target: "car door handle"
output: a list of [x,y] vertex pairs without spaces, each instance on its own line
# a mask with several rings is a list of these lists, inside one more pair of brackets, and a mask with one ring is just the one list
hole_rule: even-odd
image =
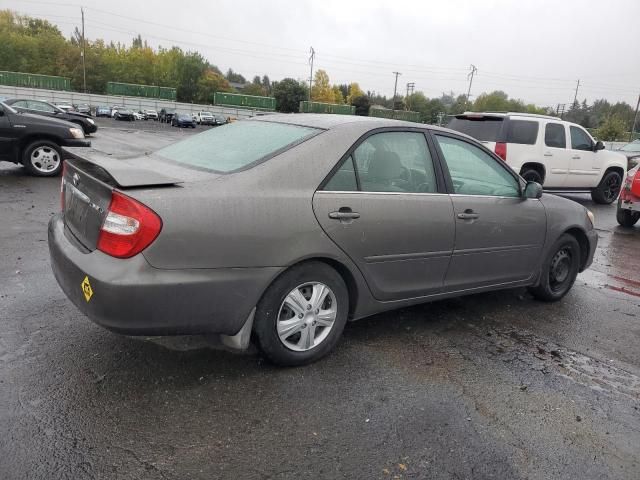
[[466,210],[466,211],[462,213],[458,213],[457,216],[458,219],[467,220],[479,219],[479,214],[476,213],[471,210]]
[[545,152],[544,155],[546,157],[551,157],[554,155],[550,152]]
[[333,219],[344,220],[349,220],[356,219],[360,218],[360,214],[356,212],[349,211],[340,209],[342,210],[340,211],[329,212],[329,218]]
[[579,159],[582,157],[579,155],[575,155],[570,158],[574,159]]

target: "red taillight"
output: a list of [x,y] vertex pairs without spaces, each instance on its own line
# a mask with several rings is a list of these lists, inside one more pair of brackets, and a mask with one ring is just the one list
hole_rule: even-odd
[[139,253],[152,243],[161,231],[162,222],[159,216],[149,208],[137,201],[121,193],[114,191],[112,195],[111,202],[98,239],[97,248],[107,254],[119,258],[129,258]]
[[507,153],[507,144],[502,142],[497,142],[495,146],[495,152],[502,160],[506,161]]

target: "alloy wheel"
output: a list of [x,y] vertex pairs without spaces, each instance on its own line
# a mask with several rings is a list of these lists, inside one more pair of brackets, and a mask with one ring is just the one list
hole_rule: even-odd
[[41,146],[36,148],[31,152],[30,159],[31,165],[39,172],[47,174],[55,170],[59,167],[61,161],[59,153],[53,148],[49,146]]

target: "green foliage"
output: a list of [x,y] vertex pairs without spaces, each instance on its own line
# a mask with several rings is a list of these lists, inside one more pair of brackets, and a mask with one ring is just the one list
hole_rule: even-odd
[[286,78],[278,82],[273,82],[272,87],[272,93],[276,100],[276,110],[280,112],[287,113],[298,112],[300,103],[300,101],[307,100],[308,96],[308,88],[305,83],[296,80],[291,78]]
[[481,112],[518,112],[540,114],[547,114],[547,109],[539,108],[532,104],[525,104],[522,100],[510,98],[508,96],[504,91],[495,91],[490,93],[484,93],[478,96],[475,101],[471,110]]
[[213,103],[214,96],[215,92],[230,92],[233,90],[226,78],[219,73],[209,68],[199,79],[197,85],[197,93],[196,100],[201,103]]
[[369,97],[365,95],[362,95],[351,98],[350,104],[355,107],[355,115],[365,116],[369,116],[370,102]]
[[596,136],[599,140],[608,141],[624,141],[628,138],[625,122],[626,121],[617,114],[609,114],[604,120],[600,126],[596,131]]

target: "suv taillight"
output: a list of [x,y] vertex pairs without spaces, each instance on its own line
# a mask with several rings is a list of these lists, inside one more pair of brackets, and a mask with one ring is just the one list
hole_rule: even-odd
[[129,258],[139,253],[151,244],[161,231],[162,221],[156,213],[141,203],[119,192],[113,191],[111,201],[107,214],[101,228],[97,245],[98,250],[117,258]]
[[507,153],[507,144],[502,142],[497,142],[495,146],[495,152],[502,160],[506,161]]

